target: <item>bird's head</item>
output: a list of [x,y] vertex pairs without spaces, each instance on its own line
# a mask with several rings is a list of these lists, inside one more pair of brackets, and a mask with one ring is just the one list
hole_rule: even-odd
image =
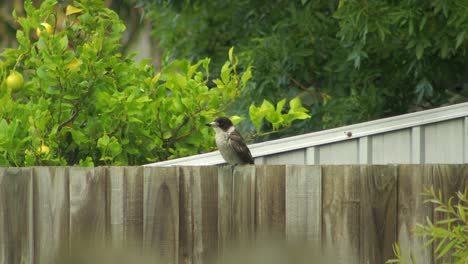
[[224,131],[227,131],[234,125],[228,117],[218,117],[212,122],[205,125],[215,128],[215,131],[217,127],[218,128]]

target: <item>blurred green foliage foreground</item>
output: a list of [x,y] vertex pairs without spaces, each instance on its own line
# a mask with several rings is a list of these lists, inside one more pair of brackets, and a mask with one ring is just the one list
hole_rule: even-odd
[[[12,16],[21,25],[16,34],[18,48],[6,48],[0,55],[0,166],[62,165],[136,165],[209,151],[214,146],[212,131],[204,125],[225,112],[252,76],[249,67],[241,75],[236,71],[237,61],[232,48],[226,54],[228,58],[219,71],[219,77],[211,81],[215,84],[208,88],[210,59],[202,59],[194,63],[184,60],[172,60],[158,73],[144,61],[137,64],[131,56],[122,56],[120,42],[125,26],[115,12],[105,7],[104,2],[91,0],[74,1],[73,5],[61,5],[52,0],[46,0],[36,9],[29,0],[24,3],[25,17]],[[259,123],[264,118],[275,124],[276,129],[290,125],[293,120],[308,118],[307,110],[301,106],[300,100],[296,98],[291,103],[289,112],[281,113],[286,101],[281,104],[281,109],[261,106],[256,113],[256,119]]]

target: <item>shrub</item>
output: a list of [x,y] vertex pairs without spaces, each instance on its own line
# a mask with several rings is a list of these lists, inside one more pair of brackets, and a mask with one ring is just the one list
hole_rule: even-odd
[[222,114],[251,76],[249,70],[241,77],[236,72],[236,60],[231,49],[229,60],[222,68],[220,78],[210,90],[207,86],[210,60],[204,59],[192,64],[186,60],[175,60],[168,64],[158,73],[144,61],[136,63],[131,56],[125,57],[120,53],[120,42],[125,26],[116,13],[105,7],[103,1],[81,0],[67,6],[65,12],[55,1],[45,0],[37,10],[29,0],[25,2],[26,17],[13,16],[23,29],[17,31],[18,48],[4,50],[0,58],[0,165],[8,166],[55,165],[75,164],[88,165],[135,165],[207,151],[213,147],[212,132],[204,124]]
[[[432,187],[423,194],[429,197],[426,201],[435,205],[435,211],[443,215],[442,219],[434,224],[428,217],[426,224],[417,224],[414,232],[417,236],[429,239],[424,245],[426,247],[434,243],[434,252],[437,259],[441,258],[449,253],[457,264],[461,264],[468,263],[468,189],[465,188],[464,192],[456,192],[458,202],[454,205],[454,197],[450,197],[446,203],[443,202],[443,198],[440,190],[437,194]],[[417,260],[412,257],[409,261],[402,256],[398,243],[394,245],[394,251],[396,258],[388,261],[385,263],[417,263]]]

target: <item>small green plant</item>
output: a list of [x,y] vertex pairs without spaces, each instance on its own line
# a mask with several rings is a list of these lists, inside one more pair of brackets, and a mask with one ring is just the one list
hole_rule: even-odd
[[[464,192],[458,191],[456,194],[458,201],[454,206],[454,197],[450,197],[445,204],[440,190],[437,194],[432,187],[423,194],[429,198],[424,202],[433,204],[436,206],[434,210],[440,213],[444,216],[441,220],[434,223],[427,217],[426,224],[418,224],[413,231],[418,237],[423,237],[428,239],[424,247],[434,244],[434,250],[437,260],[450,253],[456,264],[464,264],[468,263],[468,188],[465,188]],[[394,246],[395,259],[389,260],[385,263],[401,263],[405,264],[414,263],[418,263],[412,254],[410,260],[405,259],[402,255],[399,247],[396,242]]]
[[[267,100],[264,100],[260,107],[256,107],[255,105],[251,105],[249,109],[249,114],[252,121],[257,131],[258,135],[262,136],[269,133],[275,133],[282,129],[290,127],[293,121],[298,120],[302,120],[310,118],[310,114],[307,114],[308,110],[302,106],[301,99],[297,97],[290,100],[289,105],[289,110],[285,111],[285,106],[287,101],[285,98],[277,103],[276,108],[272,103]],[[269,123],[271,123],[273,131],[269,132],[261,132],[262,122],[265,118]]]

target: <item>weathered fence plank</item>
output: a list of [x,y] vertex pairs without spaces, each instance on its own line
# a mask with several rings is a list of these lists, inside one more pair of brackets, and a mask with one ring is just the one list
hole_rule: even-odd
[[261,236],[269,235],[268,236],[274,235],[277,238],[283,238],[285,234],[285,165],[270,165],[268,166],[258,166],[256,173],[256,220],[255,218],[256,226],[256,232]]
[[414,255],[418,263],[432,263],[431,247],[424,249],[422,247],[425,241],[421,238],[415,237],[411,231],[418,223],[426,223],[426,217],[432,220],[432,205],[423,203],[425,198],[421,195],[432,183],[432,165],[400,165],[398,169],[398,181],[399,185],[398,196],[398,232],[397,234],[399,246],[403,249],[402,253],[405,259],[410,260],[410,253]]
[[360,181],[360,167],[355,165],[347,166],[322,166],[323,201],[322,240],[327,249],[335,251],[341,263],[359,263],[360,241],[361,228],[366,228],[361,225],[360,220],[361,203],[360,194],[361,190]]
[[178,168],[174,167],[146,167],[144,170],[144,205],[143,244],[146,249],[153,252],[162,258],[161,263],[179,263],[179,177]]
[[109,211],[108,224],[109,228],[108,241],[114,246],[123,246],[140,247],[143,240],[143,167],[108,167],[108,205]]
[[70,215],[69,194],[68,190],[69,184],[68,171],[66,167],[35,167],[33,170],[34,196],[33,200],[34,210],[34,251],[35,259],[34,263],[58,263],[60,257],[68,254],[69,246],[69,223]]
[[218,218],[217,216],[218,222],[217,226],[218,230],[218,249],[221,256],[228,250],[229,244],[232,240],[234,232],[232,228],[233,224],[232,212],[233,194],[232,190],[233,188],[233,170],[228,166],[220,166],[217,171],[218,177]]
[[253,239],[255,235],[254,233],[255,229],[255,181],[256,177],[255,172],[255,167],[251,166],[242,166],[240,167],[234,168],[233,175],[232,190],[232,209],[231,213],[232,221],[232,233],[233,235],[232,240],[237,241],[241,241]]
[[143,212],[144,204],[144,171],[142,167],[126,167],[124,176],[125,182],[124,181],[126,193],[124,198],[125,214],[124,234],[127,245],[138,247],[142,245],[143,239],[144,216]]
[[69,177],[70,221],[70,234],[69,236],[71,251],[81,250],[80,248],[88,245],[88,241],[92,241],[95,245],[104,245],[106,236],[106,214],[107,210],[106,205],[106,169],[103,167],[93,169],[74,167],[69,167]]
[[294,241],[305,241],[312,242],[317,245],[321,240],[322,198],[322,183],[321,166],[294,165],[286,165],[285,188],[285,194],[286,228],[286,239]]
[[384,263],[389,259],[393,257],[392,245],[397,239],[396,233],[397,231],[397,175],[398,171],[396,166],[362,166],[360,174],[360,206],[361,210],[359,226],[361,226],[360,231],[360,263]]
[[217,228],[218,224],[218,191],[217,168],[213,167],[182,167],[180,170],[179,227],[179,244],[179,263],[206,263],[216,256],[218,242],[217,240],[218,232]]
[[33,244],[33,191],[32,168],[2,168],[0,171],[0,264],[23,263],[33,263],[34,259]]
[[232,260],[228,257],[232,251],[232,249],[240,245],[245,246],[255,239],[255,166],[219,166],[217,171],[218,187],[218,262],[223,263],[228,260]]
[[107,183],[108,181],[107,203],[109,210],[109,214],[107,220],[108,232],[108,240],[111,245],[117,247],[121,247],[125,242],[124,236],[125,214],[125,197],[126,193],[125,186],[125,167],[109,167],[107,175],[108,176]]

